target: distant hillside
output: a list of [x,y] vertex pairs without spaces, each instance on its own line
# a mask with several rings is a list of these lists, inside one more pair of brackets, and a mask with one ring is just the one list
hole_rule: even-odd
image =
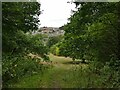
[[39,29],[38,30],[36,33],[45,34],[49,36],[53,36],[64,35],[64,30],[60,30],[59,28],[55,27],[42,27]]

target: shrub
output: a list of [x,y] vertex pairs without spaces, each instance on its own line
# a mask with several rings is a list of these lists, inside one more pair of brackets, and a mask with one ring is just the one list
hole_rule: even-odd
[[40,63],[39,65],[40,59],[28,58],[27,56],[27,58],[20,56],[14,56],[4,55],[3,58],[3,63],[2,61],[3,65],[2,72],[3,83],[3,87],[7,85],[9,81],[14,81],[14,82],[18,80],[22,77],[26,75],[31,75],[42,71],[43,67]]
[[46,45],[47,47],[48,45],[48,49],[49,48],[61,41],[63,38],[63,36],[61,35],[57,36],[55,36],[49,37],[47,42]]
[[60,55],[59,50],[58,44],[53,45],[50,49],[50,52],[55,55],[59,56]]

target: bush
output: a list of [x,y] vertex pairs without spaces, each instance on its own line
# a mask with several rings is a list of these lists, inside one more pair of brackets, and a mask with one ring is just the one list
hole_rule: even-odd
[[92,85],[96,86],[97,84],[97,83],[102,87],[112,88],[116,88],[120,87],[120,80],[119,82],[120,78],[119,77],[120,71],[116,71],[112,68],[109,66],[109,62],[107,62],[107,63],[103,65],[102,63],[97,61],[93,61],[89,66],[87,70],[87,72],[93,74],[94,76],[98,76],[96,78],[98,79],[96,80],[89,79],[92,81],[88,83],[91,85]]
[[47,40],[46,46],[48,46],[48,48],[49,48],[61,41],[63,38],[63,37],[64,36],[61,35],[57,36],[49,37],[48,42]]
[[50,48],[50,52],[55,55],[60,56],[60,52],[59,54],[60,51],[59,50],[58,43],[54,45]]
[[55,55],[56,55],[56,45],[54,45],[50,48],[50,52]]
[[3,83],[3,87],[7,85],[9,83],[7,82],[13,81],[14,81],[14,82],[18,80],[22,77],[26,75],[31,75],[36,73],[41,72],[41,71],[43,67],[40,63],[39,65],[40,59],[34,59],[27,57],[18,56],[14,56],[4,55],[3,58],[3,63],[2,61],[3,65],[2,72]]

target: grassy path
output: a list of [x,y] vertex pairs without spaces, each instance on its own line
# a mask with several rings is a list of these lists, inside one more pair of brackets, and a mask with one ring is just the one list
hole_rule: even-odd
[[[111,80],[110,81],[106,81],[109,75],[109,72],[108,74],[105,72],[97,74],[96,73],[91,71],[91,69],[87,68],[88,64],[73,64],[72,59],[70,58],[61,57],[55,56],[51,54],[50,53],[50,58],[52,62],[47,64],[49,64],[53,66],[49,66],[49,68],[42,73],[39,73],[35,75],[30,76],[26,76],[22,78],[17,82],[14,83],[12,82],[9,87],[18,88],[101,88],[112,87],[113,84]],[[44,63],[46,65],[47,63]]]
[[[76,87],[77,83],[79,85],[77,77],[76,79],[74,78],[76,74],[74,74],[76,68],[80,67],[82,65],[77,64],[79,65],[76,65],[72,63],[72,59],[70,58],[61,57],[55,56],[51,54],[50,53],[50,58],[52,62],[53,67],[52,67],[46,71],[42,74],[41,73],[39,74],[28,77],[26,77],[22,79],[17,83],[14,84],[14,87],[35,88],[66,88],[70,87],[72,88]],[[87,66],[83,64],[82,67],[86,67]]]

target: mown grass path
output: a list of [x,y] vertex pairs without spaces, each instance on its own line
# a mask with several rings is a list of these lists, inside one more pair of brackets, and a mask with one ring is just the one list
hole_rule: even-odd
[[[79,86],[78,80],[79,79],[75,78],[75,74],[74,73],[76,69],[76,68],[81,67],[81,64],[73,64],[73,62],[71,58],[67,58],[63,57],[55,56],[51,54],[50,55],[50,60],[53,62],[51,63],[53,67],[51,67],[42,74],[41,73],[39,74],[28,77],[26,77],[22,79],[17,83],[14,84],[14,87],[30,88],[66,88],[70,87],[72,88],[76,87],[77,83]],[[82,67],[86,67],[88,65],[82,64]]]

